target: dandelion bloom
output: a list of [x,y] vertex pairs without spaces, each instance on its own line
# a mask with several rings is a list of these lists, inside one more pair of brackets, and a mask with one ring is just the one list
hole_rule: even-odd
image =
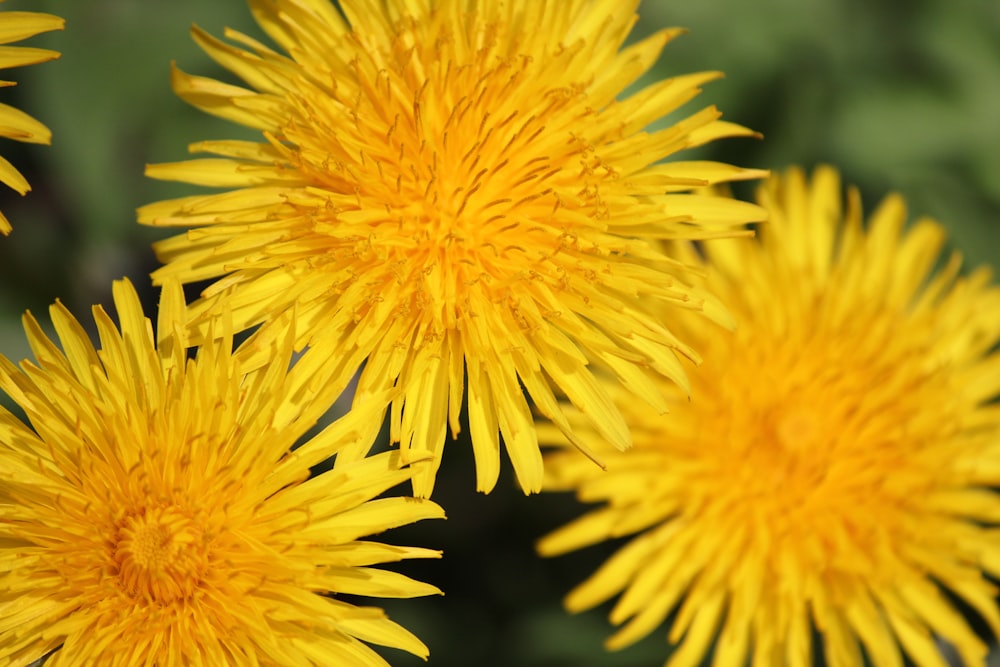
[[766,183],[759,199],[771,214],[759,241],[743,239],[706,244],[710,287],[729,303],[739,323],[736,333],[700,327],[684,330],[703,351],[705,362],[693,379],[693,401],[679,395],[667,419],[624,399],[636,446],[626,454],[608,453],[608,473],[594,471],[558,449],[547,462],[547,489],[574,489],[582,500],[605,504],[544,538],[538,546],[544,555],[559,554],[608,539],[637,534],[566,598],[572,612],[590,608],[621,593],[611,612],[611,622],[624,625],[606,644],[617,649],[641,638],[671,617],[672,667],[700,665],[714,644],[713,665],[743,667],[752,653],[753,665],[811,665],[813,629],[828,666],[877,665],[944,665],[940,641],[951,644],[966,665],[983,665],[987,650],[959,609],[972,609],[996,633],[1000,632],[995,586],[988,580],[1000,576],[1000,496],[992,489],[1000,483],[1000,352],[1000,292],[985,269],[961,277],[957,254],[935,271],[945,234],[938,224],[922,219],[904,232],[906,211],[900,196],[888,196],[863,228],[858,195],[852,190],[843,212],[839,176],[830,168],[819,168],[809,182],[797,169]]
[[416,494],[430,495],[448,428],[457,436],[467,380],[469,428],[476,459],[478,490],[491,491],[499,474],[501,433],[520,485],[527,493],[540,489],[543,467],[526,391],[539,411],[570,432],[555,395],[565,394],[621,449],[630,444],[627,426],[591,371],[591,363],[612,370],[624,385],[662,407],[663,398],[649,393],[652,375],[686,383],[678,356],[696,356],[657,314],[665,304],[702,310],[716,319],[725,317],[707,296],[688,286],[686,268],[664,257],[656,239],[727,236],[763,214],[757,206],[687,192],[695,186],[762,175],[721,163],[659,161],[677,152],[721,137],[752,134],[706,107],[654,132],[643,128],[679,108],[719,73],[700,73],[662,80],[624,98],[622,92],[651,67],[677,30],[664,30],[622,49],[635,17],[636,1],[590,0],[389,0],[385,2],[309,0],[250,0],[255,19],[287,56],[233,30],[225,33],[235,47],[194,29],[195,41],[246,84],[238,86],[173,71],[175,92],[199,109],[263,132],[263,141],[206,141],[190,147],[211,157],[148,167],[151,177],[230,189],[225,192],[156,203],[139,209],[142,223],[194,228],[155,247],[164,264],[153,280],[215,281],[191,307],[192,325],[199,333],[227,307],[238,327],[251,327],[294,307],[300,327],[297,345],[323,345],[366,362],[357,391],[361,398],[392,385],[400,389],[391,409],[391,438],[402,447],[435,452],[414,476]]
[[62,352],[29,314],[24,322],[37,362],[23,362],[20,369],[0,356],[0,386],[26,413],[32,429],[4,409],[0,417],[0,663],[25,665],[55,649],[50,665],[386,665],[363,641],[396,647],[426,657],[424,644],[375,608],[359,607],[337,597],[338,593],[403,598],[437,592],[435,588],[369,565],[409,558],[437,557],[439,552],[387,545],[358,539],[387,528],[442,514],[434,503],[407,498],[372,498],[409,478],[410,470],[398,466],[399,452],[381,454],[311,476],[310,470],[367,429],[364,406],[293,450],[295,443],[322,413],[308,353],[289,370],[291,341],[281,345],[268,368],[245,375],[231,353],[231,330],[188,360],[178,317],[184,311],[179,285],[166,286],[160,308],[158,344],[130,283],[117,282],[113,297],[121,322],[120,331],[102,309],[94,308],[101,349],[95,350],[81,326],[59,303],[50,310]]
[[[0,45],[6,45],[41,33],[63,29],[64,19],[49,14],[3,10],[0,14]],[[50,144],[51,134],[47,127],[29,115],[11,106],[0,103],[0,137],[8,138],[23,142],[42,144]],[[0,69],[4,69],[40,63],[58,58],[61,54],[51,50],[28,47],[0,46]],[[22,195],[30,191],[30,186],[25,178],[8,160],[0,156],[0,181]],[[0,212],[0,234],[9,234],[12,228],[6,217]],[[0,87],[14,86],[16,82],[0,81]]]

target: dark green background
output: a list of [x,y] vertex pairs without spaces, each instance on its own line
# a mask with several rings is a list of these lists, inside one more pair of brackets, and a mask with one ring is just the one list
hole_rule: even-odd
[[[649,0],[641,6],[637,36],[665,26],[684,25],[691,32],[668,46],[654,73],[657,77],[713,68],[727,72],[688,108],[716,103],[728,118],[764,132],[766,140],[734,140],[713,145],[699,155],[746,165],[778,169],[791,164],[835,163],[862,190],[868,210],[891,188],[904,193],[914,215],[932,215],[949,227],[956,247],[973,263],[1000,262],[1000,3],[995,0]],[[0,150],[27,174],[35,190],[25,198],[3,191],[0,202],[16,229],[11,237],[0,240],[0,352],[16,360],[28,354],[18,317],[27,307],[41,314],[52,300],[60,297],[83,318],[92,303],[110,303],[110,281],[129,275],[152,305],[156,297],[145,276],[157,265],[147,244],[166,235],[134,224],[134,208],[152,200],[195,192],[195,188],[153,182],[142,177],[144,163],[184,159],[189,141],[245,136],[242,130],[193,110],[172,96],[168,80],[171,59],[192,73],[227,77],[189,40],[188,27],[195,22],[217,35],[226,25],[259,35],[242,0],[9,0],[2,8],[49,11],[67,18],[67,30],[30,41],[64,52],[60,61],[3,73],[19,82],[15,89],[0,89],[0,99],[31,112],[54,130],[53,147],[25,147],[6,141]],[[463,440],[449,448],[436,499],[449,511],[450,520],[396,531],[387,540],[443,548],[447,558],[406,569],[446,589],[446,597],[389,604],[393,616],[418,633],[432,649],[432,665],[607,666],[659,665],[666,656],[665,629],[620,654],[603,654],[600,640],[610,632],[602,609],[571,618],[561,611],[558,599],[608,555],[604,547],[546,562],[533,556],[532,541],[581,511],[569,497],[524,497],[514,488],[507,463],[497,492],[487,497],[475,494],[469,446]],[[388,652],[394,666],[422,664],[416,659]]]

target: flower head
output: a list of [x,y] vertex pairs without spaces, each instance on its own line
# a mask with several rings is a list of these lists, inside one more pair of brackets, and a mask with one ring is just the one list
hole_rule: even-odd
[[[48,14],[13,11],[2,11],[0,15],[0,45],[4,45],[31,37],[38,34],[55,30],[61,30],[64,26],[64,19]],[[50,144],[52,134],[43,124],[18,109],[5,104],[0,104],[0,137],[8,138],[23,142],[43,144]],[[61,54],[51,50],[29,47],[1,46],[0,51],[0,69],[4,69],[44,62],[58,58]],[[27,179],[8,161],[0,156],[0,181],[24,196],[30,189]],[[12,228],[6,217],[0,212],[0,234],[9,234]],[[0,87],[13,86],[16,82],[0,81]]]
[[309,470],[367,431],[373,409],[361,407],[297,447],[293,446],[321,414],[334,379],[317,389],[309,353],[289,368],[291,341],[275,350],[271,366],[245,374],[231,352],[231,328],[189,360],[179,318],[184,306],[178,284],[167,285],[160,307],[158,346],[131,284],[120,281],[113,287],[120,331],[99,306],[94,312],[101,345],[96,351],[78,322],[59,303],[50,310],[62,352],[29,314],[24,322],[37,362],[23,362],[20,369],[0,356],[0,386],[26,413],[31,429],[4,409],[0,419],[0,663],[25,665],[55,649],[51,664],[136,665],[386,665],[365,641],[427,655],[422,642],[374,608],[359,607],[337,597],[341,594],[405,597],[435,593],[436,588],[369,565],[409,558],[437,557],[439,552],[375,543],[360,538],[394,526],[443,514],[434,503],[407,498],[372,499],[412,474],[398,465],[398,452],[380,454],[312,475]]
[[591,371],[591,364],[611,369],[631,389],[645,392],[652,374],[685,383],[678,356],[697,356],[671,333],[653,305],[701,309],[716,319],[725,317],[711,298],[686,284],[686,268],[662,255],[658,239],[727,236],[762,215],[757,206],[687,192],[698,185],[761,176],[760,172],[707,162],[659,163],[668,155],[725,136],[752,134],[707,107],[657,131],[643,129],[685,103],[719,73],[700,73],[658,81],[627,97],[622,92],[648,70],[677,30],[664,30],[623,49],[638,1],[602,0],[389,0],[383,3],[274,0],[250,0],[255,18],[285,55],[235,31],[226,31],[234,47],[195,29],[194,38],[213,58],[246,82],[239,87],[174,71],[173,86],[181,97],[205,111],[262,131],[262,142],[208,141],[190,147],[217,157],[149,166],[151,177],[236,189],[158,203],[140,209],[141,223],[196,228],[156,246],[165,264],[153,279],[216,280],[191,307],[192,324],[199,333],[227,307],[238,327],[250,327],[294,307],[299,317],[298,345],[326,346],[367,361],[357,389],[360,398],[394,385],[401,389],[391,409],[391,436],[402,447],[436,452],[414,475],[416,494],[430,494],[448,428],[457,435],[467,383],[468,416],[480,491],[490,491],[498,478],[502,435],[519,482],[527,492],[539,490],[543,468],[525,390],[539,411],[572,434],[554,394],[568,395],[619,448],[629,446],[628,428]]
[[548,489],[575,489],[582,500],[605,504],[541,540],[539,549],[550,556],[612,538],[637,534],[565,600],[572,611],[590,608],[621,593],[611,613],[612,623],[625,625],[607,644],[618,649],[646,635],[675,612],[668,637],[677,645],[670,666],[700,665],[715,639],[713,665],[743,666],[752,652],[754,665],[811,665],[813,628],[828,665],[861,666],[863,652],[876,667],[904,664],[903,653],[918,666],[945,665],[936,639],[952,644],[967,665],[982,665],[987,651],[954,603],[957,598],[1000,633],[996,587],[986,579],[1000,577],[1000,496],[992,489],[1000,484],[1000,353],[1000,292],[984,269],[960,278],[957,254],[934,272],[945,234],[939,225],[922,219],[904,232],[905,206],[897,195],[886,199],[863,228],[857,193],[852,191],[843,214],[839,178],[831,168],[819,168],[809,183],[797,169],[766,183],[759,198],[770,214],[759,241],[742,239],[705,244],[710,287],[730,304],[739,324],[736,333],[699,327],[684,331],[704,353],[704,366],[692,377],[693,401],[677,395],[671,416],[664,417],[626,400],[622,402],[635,437],[635,449],[619,455],[606,445],[608,472],[595,471],[558,449],[547,462]]

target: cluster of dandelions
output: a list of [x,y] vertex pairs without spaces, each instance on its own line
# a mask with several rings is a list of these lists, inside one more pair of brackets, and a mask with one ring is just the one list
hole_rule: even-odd
[[[644,128],[687,103],[716,72],[674,77],[625,95],[677,31],[667,30],[625,47],[638,3],[615,0],[386,0],[248,0],[255,19],[280,50],[231,30],[223,42],[195,28],[195,41],[243,82],[240,86],[173,71],[174,90],[199,109],[261,131],[259,142],[216,140],[190,146],[207,157],[148,167],[149,176],[227,189],[143,206],[139,222],[189,229],[155,246],[165,265],[152,276],[163,289],[154,331],[128,281],[114,285],[119,325],[95,308],[99,347],[58,303],[51,314],[62,351],[29,315],[24,323],[36,360],[17,367],[0,357],[0,387],[24,410],[29,424],[0,411],[0,659],[24,665],[51,653],[51,664],[179,664],[385,665],[369,642],[427,656],[423,643],[378,610],[349,603],[343,595],[418,597],[438,589],[371,565],[441,554],[363,540],[382,529],[444,515],[430,497],[447,438],[467,413],[479,491],[495,487],[503,444],[524,492],[565,489],[606,505],[541,540],[539,550],[549,556],[612,538],[638,534],[566,599],[569,610],[587,609],[621,593],[610,620],[623,625],[608,647],[626,646],[671,618],[672,665],[699,665],[710,652],[716,664],[812,664],[814,634],[828,665],[941,665],[943,640],[969,665],[983,664],[986,650],[952,600],[959,599],[1000,635],[992,577],[999,576],[1000,416],[994,402],[1000,391],[1000,294],[984,271],[961,277],[957,257],[933,273],[944,235],[931,221],[902,232],[905,216],[899,199],[889,199],[865,226],[854,194],[844,215],[835,172],[819,169],[810,184],[797,170],[766,181],[758,205],[694,188],[766,175],[724,164],[663,159],[718,138],[752,134],[706,107],[654,132]],[[55,18],[7,12],[0,31],[9,41],[62,25]],[[309,434],[356,372],[351,412]],[[48,137],[11,109],[16,138]],[[180,284],[212,281],[196,301],[185,304]],[[387,412],[392,449],[371,452]],[[28,186],[6,163],[0,177],[20,191]],[[405,482],[417,497],[379,496]],[[767,218],[760,241],[745,226]],[[14,65],[45,59],[25,52]],[[257,327],[239,347],[233,337]]]
[[[345,16],[324,1],[250,2],[257,21],[288,55],[232,32],[233,47],[195,30],[198,43],[251,87],[245,88],[175,72],[176,92],[200,108],[262,130],[261,142],[212,141],[193,147],[219,157],[151,167],[150,175],[238,189],[151,205],[139,212],[144,223],[195,227],[157,247],[166,264],[154,277],[164,288],[154,333],[127,283],[115,288],[120,330],[98,309],[99,350],[61,306],[52,311],[63,352],[29,318],[26,324],[37,362],[3,366],[2,387],[25,411],[32,428],[3,412],[3,516],[5,576],[0,655],[23,664],[52,652],[52,664],[383,664],[364,641],[427,655],[423,644],[378,612],[343,602],[342,595],[412,596],[437,590],[368,565],[437,553],[358,541],[385,528],[441,514],[429,500],[375,496],[407,480],[419,496],[430,496],[448,424],[455,433],[466,387],[480,490],[492,489],[499,469],[501,435],[525,491],[541,489],[541,458],[524,385],[537,408],[573,438],[558,396],[575,402],[619,448],[629,445],[628,428],[590,366],[595,363],[656,406],[665,399],[645,391],[657,376],[685,382],[677,355],[696,357],[660,320],[658,308],[691,309],[721,320],[724,312],[660,246],[662,239],[704,239],[738,233],[744,223],[762,218],[759,207],[716,196],[688,194],[692,187],[758,176],[760,172],[711,163],[655,163],[679,150],[748,130],[722,121],[711,107],[648,136],[640,130],[690,99],[714,73],[672,78],[621,100],[621,92],[652,65],[673,30],[623,49],[636,7],[605,2],[340,4]],[[309,440],[301,441],[363,362],[351,412]],[[397,449],[369,453],[387,409]],[[194,305],[182,302],[179,283],[218,279]],[[234,351],[233,336],[260,323],[261,329]],[[313,475],[313,467],[333,456],[332,470]]]

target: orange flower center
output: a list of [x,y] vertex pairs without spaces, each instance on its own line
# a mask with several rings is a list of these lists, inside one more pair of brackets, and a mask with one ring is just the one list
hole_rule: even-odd
[[190,597],[198,587],[207,567],[206,547],[202,529],[187,512],[179,508],[170,506],[149,508],[140,513],[129,516],[119,526],[114,553],[120,583],[129,594],[152,602],[167,603]]
[[815,448],[822,436],[823,428],[819,418],[814,409],[806,407],[790,408],[776,418],[774,429],[775,433],[775,439],[782,449],[791,454],[807,451]]
[[739,467],[738,476],[745,495],[759,499],[763,496],[768,504],[772,503],[783,512],[799,506],[822,483],[827,471],[830,443],[824,439],[830,427],[818,411],[807,406],[777,406],[759,417],[757,436],[748,438],[748,445],[734,461]]
[[[454,40],[447,32],[430,41],[415,19],[400,21],[390,49],[373,54],[362,44],[353,63],[355,81],[343,81],[332,93],[338,104],[314,104],[308,90],[299,101],[303,116],[283,128],[282,139],[298,149],[288,156],[297,169],[329,192],[350,193],[331,209],[331,219],[317,229],[332,236],[332,254],[353,263],[352,272],[372,274],[371,267],[392,267],[370,285],[372,301],[388,297],[424,315],[434,332],[450,329],[488,304],[503,301],[510,283],[519,284],[527,276],[542,281],[543,263],[576,238],[563,232],[575,222],[588,227],[603,208],[596,184],[611,176],[611,169],[593,154],[594,147],[568,130],[572,123],[592,114],[583,83],[551,89],[540,82],[537,62],[508,51],[504,26],[477,24],[483,47],[466,55],[444,47]],[[556,214],[564,205],[577,210],[567,219]],[[329,91],[315,91],[316,99],[324,100]]]
[[920,498],[929,475],[904,473],[934,468],[936,452],[929,444],[939,441],[948,425],[920,419],[922,406],[947,404],[947,390],[921,367],[905,361],[921,357],[922,341],[904,337],[905,328],[889,313],[866,325],[873,334],[865,338],[858,331],[816,327],[769,340],[762,333],[738,335],[732,343],[723,385],[697,386],[694,393],[703,402],[694,406],[691,429],[712,456],[705,457],[700,448],[692,455],[700,461],[703,484],[692,486],[692,507],[712,507],[737,525],[750,526],[762,546],[776,541],[797,552],[802,569],[848,563],[877,548],[879,540],[893,534],[900,540],[907,529],[905,508],[912,498]]

